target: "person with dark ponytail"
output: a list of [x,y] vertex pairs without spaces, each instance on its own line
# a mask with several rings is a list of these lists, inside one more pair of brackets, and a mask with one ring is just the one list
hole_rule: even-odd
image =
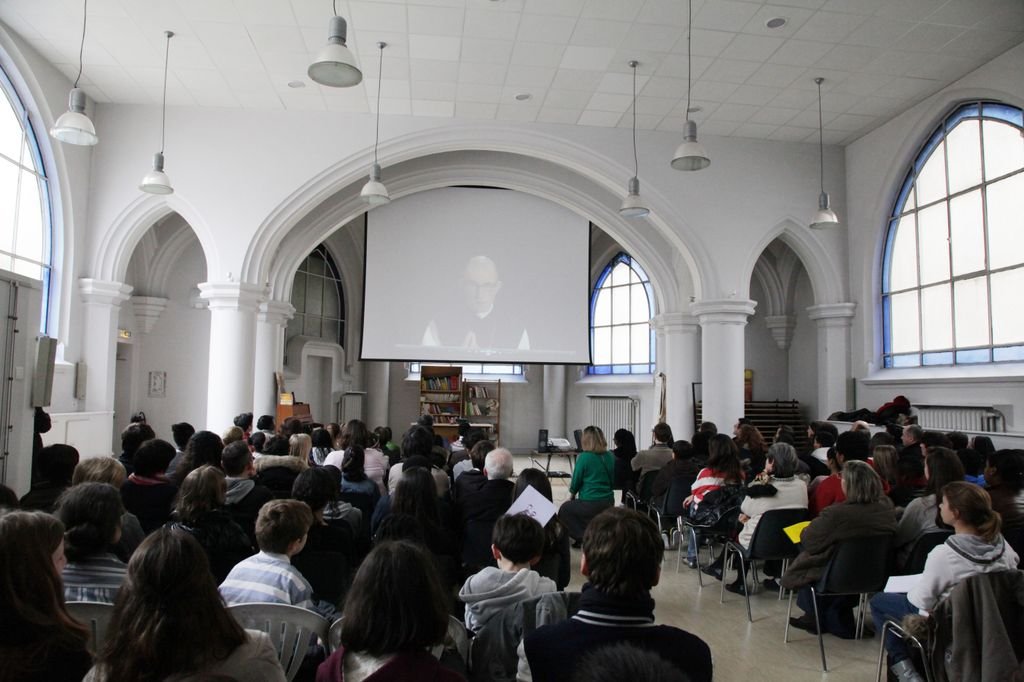
[[[941,490],[940,515],[943,523],[953,527],[955,534],[930,552],[920,579],[908,593],[878,593],[870,600],[873,619],[878,627],[888,619],[899,623],[904,616],[933,610],[938,603],[947,597],[961,580],[977,574],[1016,570],[1020,558],[1001,535],[1001,520],[999,514],[993,510],[989,494],[978,486],[963,481],[946,484]],[[885,642],[890,658],[891,669],[900,682],[918,682],[923,679],[913,666],[906,646],[900,637],[889,633]]]
[[89,669],[92,660],[86,648],[89,632],[72,618],[66,609],[61,579],[61,571],[65,565],[63,524],[50,514],[34,511],[0,510],[0,663],[0,682],[79,682]]
[[991,497],[993,509],[1001,515],[1004,531],[1007,535],[1024,532],[1024,450],[998,450],[989,455],[985,471],[986,489]]
[[65,601],[82,601],[114,603],[126,575],[126,564],[113,553],[113,547],[120,539],[122,531],[121,521],[124,509],[119,491],[110,485],[103,483],[86,482],[71,487],[60,497],[55,515],[66,527],[64,538],[67,563],[62,573]]

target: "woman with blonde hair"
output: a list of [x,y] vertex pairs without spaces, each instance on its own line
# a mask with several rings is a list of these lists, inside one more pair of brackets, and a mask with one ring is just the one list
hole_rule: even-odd
[[601,429],[593,425],[585,428],[581,439],[582,451],[577,458],[569,487],[570,499],[561,505],[558,516],[567,529],[574,546],[578,547],[583,537],[587,524],[600,512],[614,504],[615,457],[608,449],[605,437]]
[[[304,434],[295,434],[289,437],[276,436],[266,441],[263,454],[254,460],[254,466],[257,473],[257,481],[271,490],[278,499],[289,497],[296,476],[309,467],[309,453],[313,445],[310,437]],[[302,446],[303,441],[307,442],[308,448]]]

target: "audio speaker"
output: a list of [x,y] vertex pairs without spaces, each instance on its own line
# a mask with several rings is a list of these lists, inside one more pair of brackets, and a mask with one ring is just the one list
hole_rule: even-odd
[[57,339],[41,335],[37,340],[37,349],[36,362],[32,378],[31,403],[33,407],[44,407],[49,406],[51,401]]
[[78,400],[82,400],[86,398],[87,379],[87,365],[83,360],[75,363],[75,374],[74,397]]
[[540,429],[538,432],[538,437],[537,452],[542,453],[549,451],[548,431],[547,429]]

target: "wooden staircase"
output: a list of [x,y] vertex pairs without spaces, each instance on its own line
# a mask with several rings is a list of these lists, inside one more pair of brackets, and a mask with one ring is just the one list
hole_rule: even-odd
[[[775,433],[779,425],[788,425],[794,430],[795,446],[798,452],[803,452],[807,447],[807,425],[802,416],[799,402],[795,400],[787,401],[777,400],[775,401],[749,401],[744,404],[744,415],[752,424],[758,428],[768,445],[773,442]],[[698,425],[702,420],[702,402],[697,401],[695,405],[695,418]],[[733,424],[718,424],[719,431],[730,435]]]

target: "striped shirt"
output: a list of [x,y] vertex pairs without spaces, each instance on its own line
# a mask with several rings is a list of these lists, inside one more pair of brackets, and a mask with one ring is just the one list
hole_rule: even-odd
[[287,604],[315,611],[311,586],[298,570],[292,566],[287,555],[261,551],[235,565],[219,588],[221,594],[228,605],[254,602]]
[[69,561],[62,573],[65,601],[85,601],[109,603],[113,604],[126,575],[126,564],[111,553],[103,553],[75,561]]
[[691,492],[694,505],[700,504],[706,494],[718,488],[722,487],[725,481],[721,473],[710,468],[706,467],[701,469],[691,488]]

